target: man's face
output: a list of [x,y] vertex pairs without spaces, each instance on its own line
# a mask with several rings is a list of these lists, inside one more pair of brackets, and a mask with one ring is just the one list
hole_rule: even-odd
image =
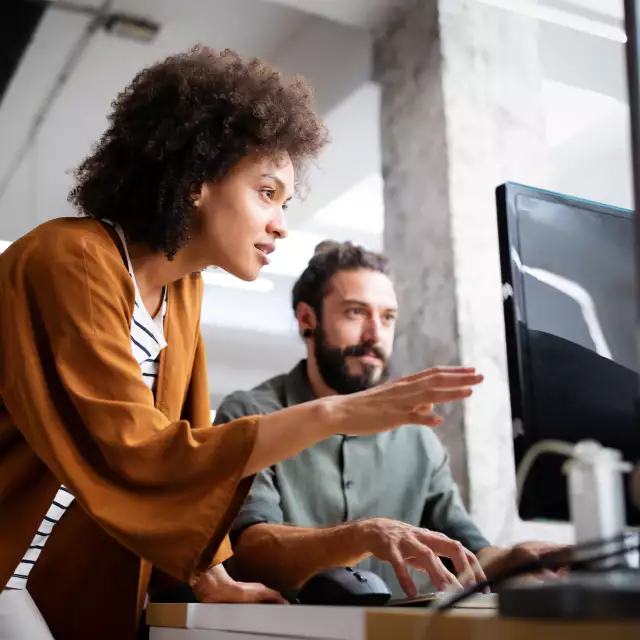
[[384,380],[387,374],[389,361],[392,353],[397,312],[397,301],[393,285],[387,276],[379,272],[366,269],[342,271],[334,275],[329,283],[328,292],[322,303],[322,309],[315,332],[313,348],[320,373],[326,384],[339,394],[348,394],[369,388]]

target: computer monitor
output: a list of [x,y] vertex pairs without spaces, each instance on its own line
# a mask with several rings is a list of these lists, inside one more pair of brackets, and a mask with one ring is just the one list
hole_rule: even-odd
[[[633,212],[518,185],[509,183],[496,189],[506,337],[516,466],[534,443],[551,438],[570,442],[591,439],[621,451],[626,460],[640,461],[640,427],[638,421],[638,384],[635,336],[636,319]],[[566,479],[561,469],[564,459],[555,455],[542,455],[533,466],[527,479],[519,509],[523,520],[569,521]],[[630,525],[640,524],[640,511],[632,507],[627,490],[627,520]]]

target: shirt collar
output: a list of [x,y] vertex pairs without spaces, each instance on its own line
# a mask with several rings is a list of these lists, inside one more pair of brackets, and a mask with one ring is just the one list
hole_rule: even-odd
[[[285,394],[285,407],[290,407],[307,402],[311,401],[316,399],[310,385],[307,373],[307,360],[303,359],[286,375],[284,384]],[[371,435],[357,436],[346,435],[345,437],[350,439],[357,438],[364,441],[368,439],[375,440],[378,436],[376,433]]]
[[286,406],[289,407],[304,403],[315,399],[315,396],[310,386],[307,373],[307,360],[303,358],[287,375],[285,381],[285,394]]

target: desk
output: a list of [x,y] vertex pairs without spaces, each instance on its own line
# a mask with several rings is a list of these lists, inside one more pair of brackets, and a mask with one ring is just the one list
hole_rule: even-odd
[[513,620],[500,617],[495,609],[459,609],[446,614],[434,614],[425,609],[377,608],[263,605],[154,604],[149,606],[147,616],[151,629],[150,640],[423,640],[618,640],[638,640],[640,636],[640,620],[628,621],[577,622],[563,621]]

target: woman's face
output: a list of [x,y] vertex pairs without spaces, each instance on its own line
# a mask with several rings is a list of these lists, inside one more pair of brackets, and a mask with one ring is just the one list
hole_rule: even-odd
[[262,267],[269,263],[269,254],[275,250],[275,241],[287,235],[284,211],[294,192],[294,169],[289,155],[285,154],[276,158],[249,156],[237,163],[223,179],[215,183],[204,183],[196,198],[197,214],[196,228],[188,247],[189,252],[208,266],[217,266],[242,280],[253,280],[257,278]]

